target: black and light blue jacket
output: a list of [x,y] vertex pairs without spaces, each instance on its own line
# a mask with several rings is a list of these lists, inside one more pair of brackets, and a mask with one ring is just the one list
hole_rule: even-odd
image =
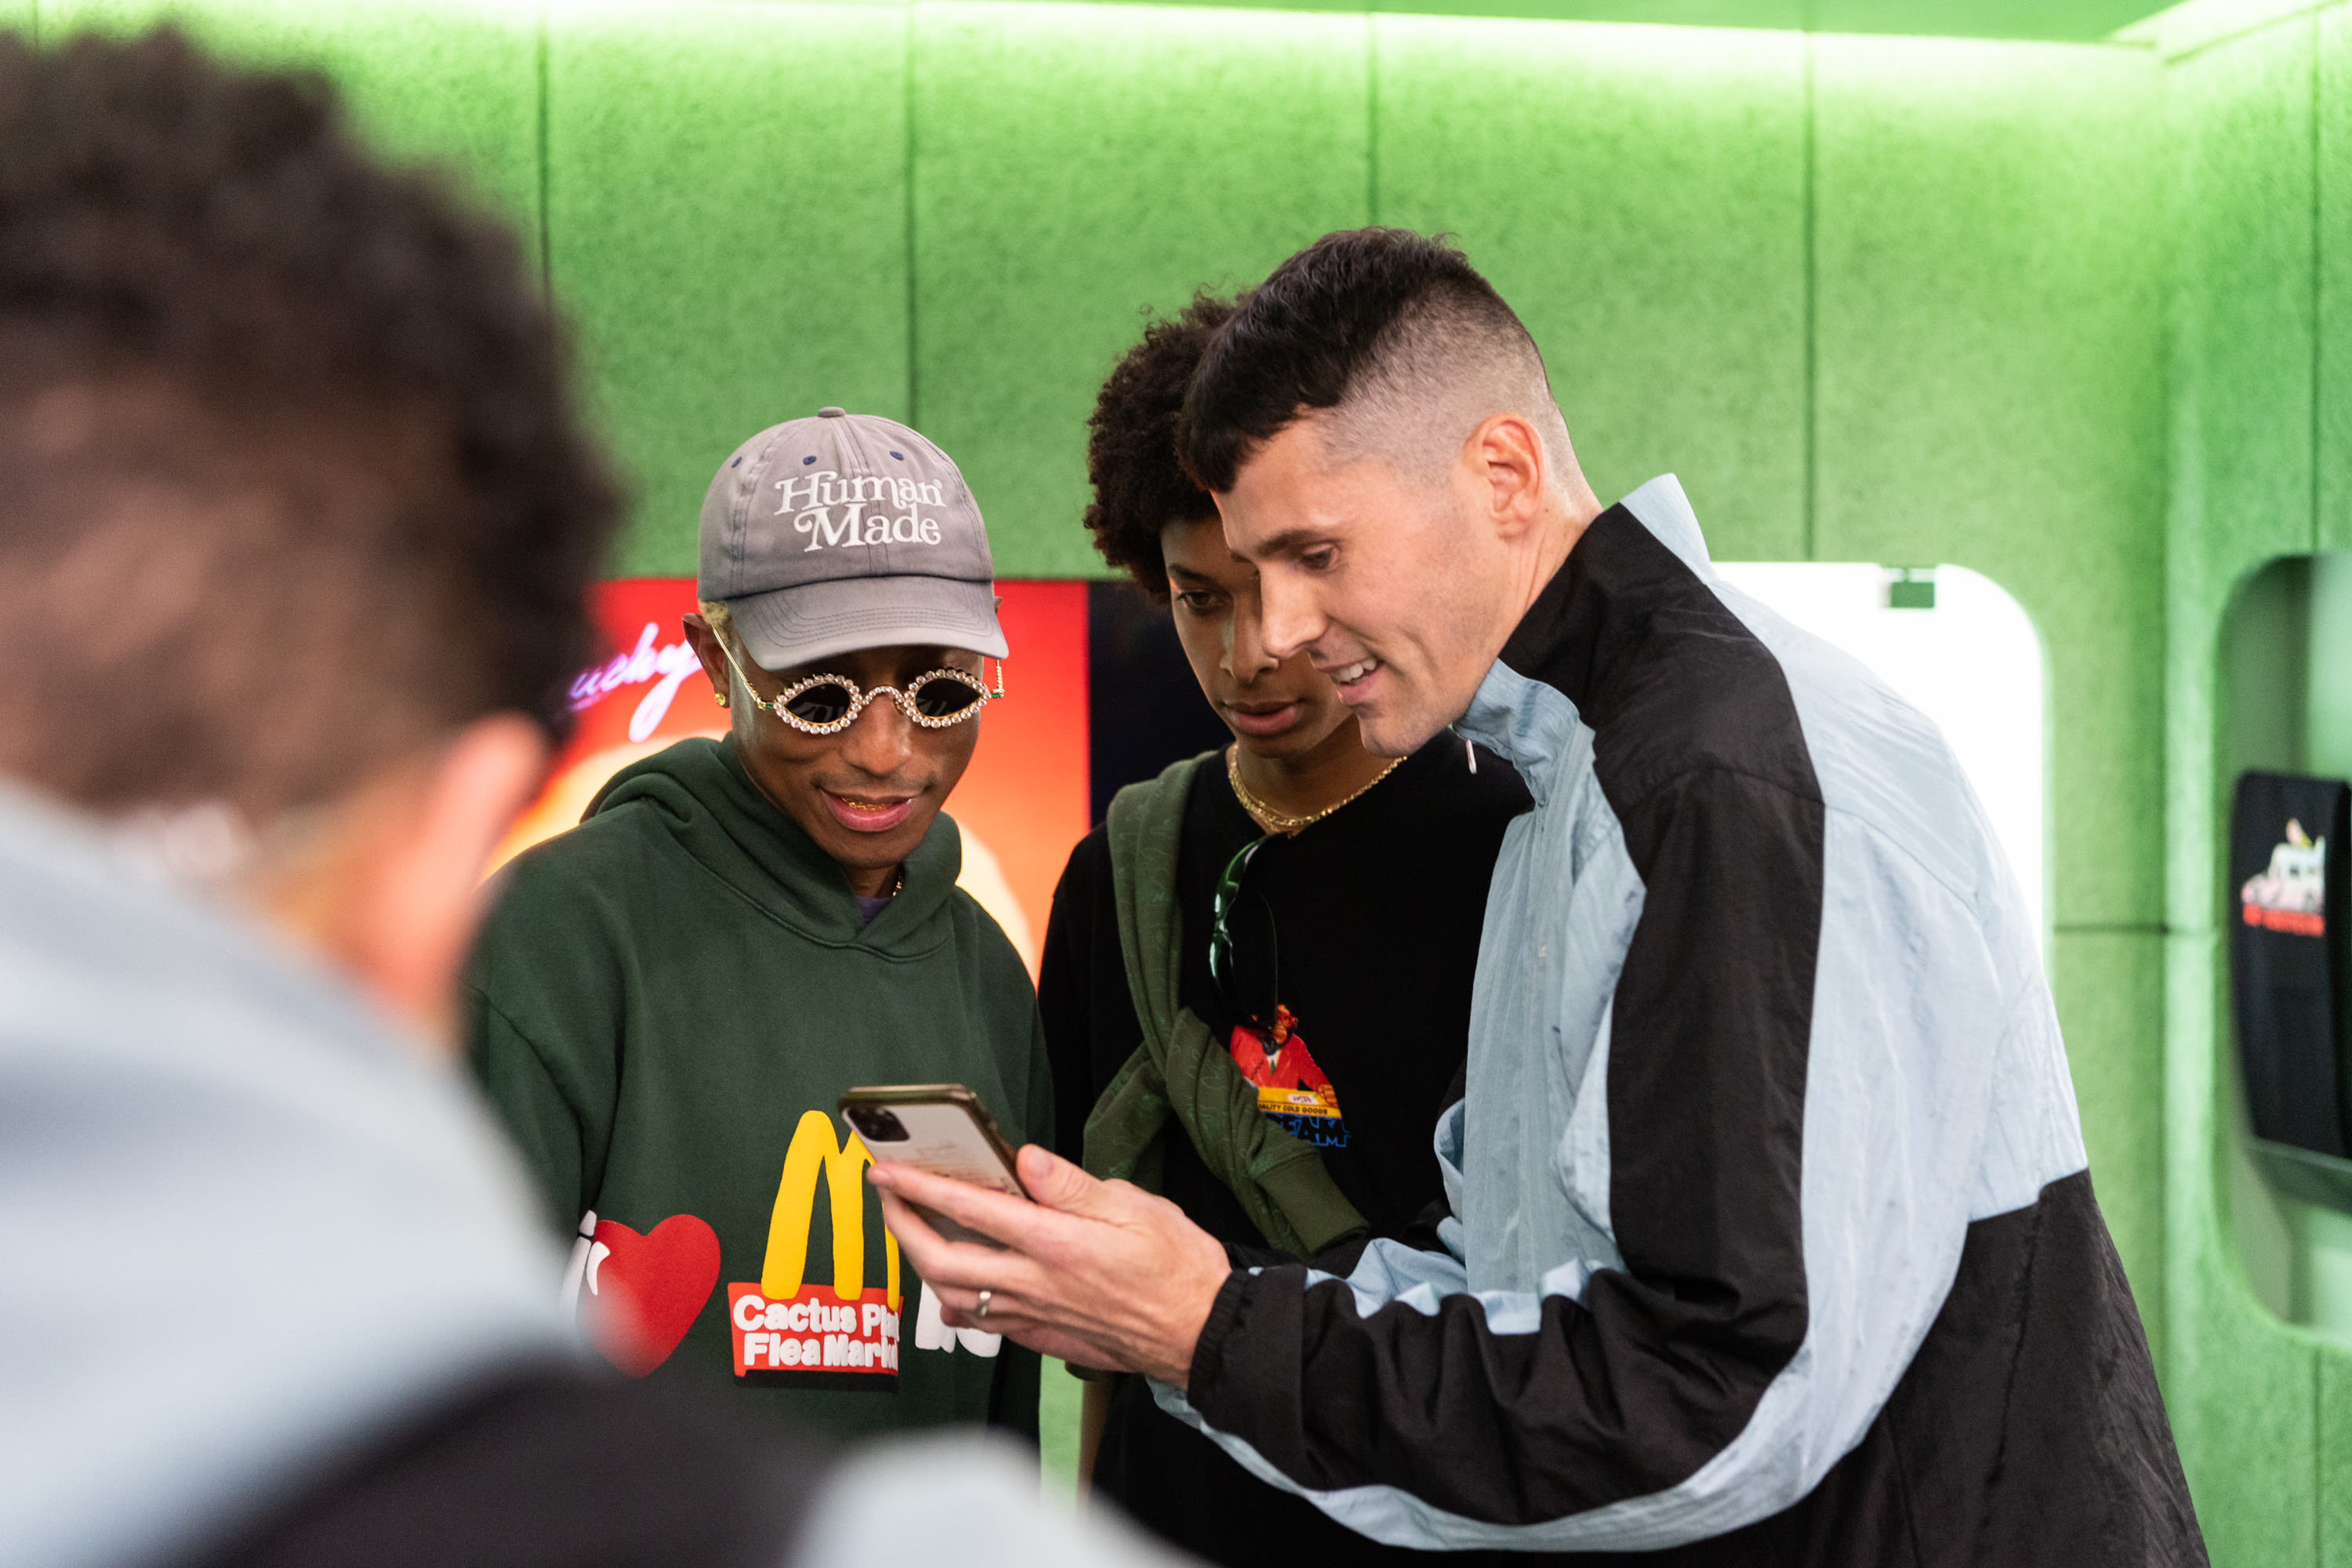
[[2069,1073],[2032,924],[1984,816],[1937,729],[1859,665],[1717,578],[1680,486],[1664,477],[1598,518],[1523,620],[1456,729],[1514,762],[1536,804],[1507,834],[1486,909],[1464,1092],[1436,1132],[1449,1202],[1431,1249],[1377,1240],[1345,1279],[1299,1266],[1236,1272],[1213,1306],[1183,1394],[1160,1393],[1254,1470],[1377,1540],[1417,1548],[1648,1552],[1645,1562],[1863,1563],[2201,1563],[2204,1556],[2132,1299],[2092,1194]]

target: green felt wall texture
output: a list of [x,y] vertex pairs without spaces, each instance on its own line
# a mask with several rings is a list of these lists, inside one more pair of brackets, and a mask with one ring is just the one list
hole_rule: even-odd
[[833,405],[905,420],[909,417],[907,208],[907,22],[905,11],[854,5],[679,5],[560,9],[548,23],[548,226],[554,291],[580,322],[596,407],[637,488],[634,521],[615,564],[619,574],[692,574],[700,500],[719,465],[737,444],[767,426]]
[[2346,408],[2352,324],[2346,314],[2352,243],[2346,209],[2347,17],[2343,7],[2285,18],[2171,61],[2167,68],[2176,275],[2172,312],[2172,489],[2167,563],[2168,913],[2171,923],[2166,1089],[2169,1397],[2216,1563],[2352,1563],[2352,1358],[2343,1342],[2287,1326],[2280,1312],[2308,1313],[2314,1287],[2344,1266],[2340,1224],[2280,1200],[2252,1169],[2241,1143],[2221,957],[2223,811],[2237,766],[2291,750],[2305,766],[2340,763],[2341,735],[2279,735],[2303,712],[2326,720],[2333,709],[2308,691],[2264,689],[2321,680],[2327,671],[2294,668],[2294,648],[2332,646],[2312,584],[2339,573],[2340,562],[2263,567],[2265,561],[2352,542],[2346,512],[2352,438]]
[[1048,1498],[1076,1500],[1080,1424],[1084,1383],[1071,1374],[1066,1363],[1048,1356],[1043,1362],[1040,1384],[1040,1468]]
[[2095,1189],[2128,1276],[2139,1285],[2137,1300],[2152,1350],[2162,1363],[2165,1340],[2163,1194],[2164,938],[2155,931],[2061,931],[2053,937],[2051,978],[2062,1017]]
[[2158,8],[2141,0],[1811,0],[1808,25],[1822,31],[1945,36],[1955,34],[1999,38],[2088,41],[2100,38]]
[[1175,0],[1178,4],[1230,5],[1302,11],[1365,11],[1696,26],[1790,29],[1918,36],[2085,41],[2099,40],[2158,9],[2147,0]]
[[[2318,1359],[2316,1472],[2321,1479],[2352,1477],[2352,1360],[2325,1355]],[[2344,1568],[2352,1563],[2352,1486],[2323,1482],[2317,1489],[2318,1561],[2327,1568]]]
[[2313,423],[2315,301],[2314,23],[2306,16],[2226,43],[2172,66],[2168,86],[2179,163],[2174,196],[2189,222],[2179,235],[2175,418],[2178,492],[2202,556],[2220,568],[2312,545]]
[[1410,0],[1371,0],[1352,8],[1383,12],[1499,18],[1583,21],[1611,24],[1641,24],[1740,28],[1804,29],[1811,0],[1430,0],[1420,5]]
[[2301,17],[2196,54],[2169,67],[2167,83],[2176,282],[2172,305],[2171,516],[2168,567],[2168,922],[2178,931],[2210,930],[2220,913],[2214,826],[2226,804],[2214,786],[2212,668],[2221,614],[2236,582],[2269,557],[2309,549],[2313,535],[2312,387],[2315,355],[2312,117],[2313,24]]
[[2158,238],[2158,72],[2151,59],[2118,49],[1827,37],[1817,41],[1817,501],[1814,550],[1818,558],[1964,563],[2002,582],[2032,613],[2045,648],[2052,694],[2054,921],[2058,927],[2153,925],[2159,920],[2162,413],[2161,249]]
[[1800,36],[1392,16],[1375,21],[1379,221],[1454,234],[1527,322],[1542,350],[1582,466],[1605,501],[1668,469],[1679,473],[1718,557],[1795,560],[1804,557],[1806,415],[1804,41]]
[[1288,253],[1328,230],[1361,225],[1370,216],[1370,87],[1364,19],[1265,13],[1237,19],[1204,10],[925,4],[915,11],[915,400],[922,427],[961,463],[988,518],[1001,571],[1039,576],[1100,572],[1083,528],[1085,422],[1102,376],[1140,330],[1140,309],[1174,310],[1202,286],[1227,289],[1255,282]]
[[2213,1563],[2222,1568],[2315,1563],[2317,1476],[2315,1468],[2315,1351],[2306,1339],[2280,1324],[2254,1300],[2231,1247],[2218,1166],[2221,1061],[2215,1023],[2221,995],[2221,939],[2209,932],[2167,938],[2168,1359],[2166,1399]]
[[[2223,620],[2213,698],[2216,800],[2228,800],[2231,781],[2246,769],[2298,773],[2326,766],[2309,754],[2313,683],[2308,678],[2315,631],[2314,558],[2299,555],[2276,560],[2247,575],[2232,593]],[[2242,1088],[2235,1071],[2221,1071],[2217,1119],[2231,1132],[2221,1139],[2220,1177],[2234,1253],[2254,1296],[2272,1315],[2289,1321],[2305,1321],[2298,1310],[2297,1223],[2292,1205],[2264,1180],[2239,1131],[2246,1126]],[[2231,1050],[2230,1019],[2224,1012],[2214,1027],[2224,1060]],[[2226,843],[2215,842],[2215,877],[2226,871]]]
[[2318,373],[2316,382],[2316,543],[2325,550],[2352,548],[2352,9],[2338,5],[2316,16],[2316,296]]
[[535,10],[508,0],[37,0],[42,42],[51,45],[78,28],[128,31],[168,16],[179,20],[193,35],[235,58],[274,67],[308,67],[328,72],[346,95],[358,124],[376,142],[397,156],[438,163],[513,222],[535,261],[539,253],[539,42]]

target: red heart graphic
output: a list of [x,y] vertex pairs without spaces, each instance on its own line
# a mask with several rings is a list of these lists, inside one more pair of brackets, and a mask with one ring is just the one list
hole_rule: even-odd
[[643,1377],[667,1360],[697,1318],[716,1285],[720,1268],[720,1247],[712,1227],[695,1215],[675,1215],[662,1221],[645,1236],[609,1219],[597,1221],[583,1302],[590,1338],[607,1360],[629,1377]]

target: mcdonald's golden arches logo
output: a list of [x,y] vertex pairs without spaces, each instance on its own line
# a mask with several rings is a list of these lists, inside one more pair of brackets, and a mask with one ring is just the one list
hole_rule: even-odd
[[[895,1391],[898,1368],[901,1276],[898,1243],[885,1229],[886,1285],[877,1300],[866,1281],[867,1256],[862,1172],[872,1157],[854,1134],[840,1142],[829,1115],[813,1109],[802,1115],[786,1152],[772,1215],[761,1279],[728,1285],[735,1374],[740,1381],[766,1384]],[[830,1284],[807,1281],[807,1256],[819,1175],[824,1176],[830,1206],[833,1268]]]

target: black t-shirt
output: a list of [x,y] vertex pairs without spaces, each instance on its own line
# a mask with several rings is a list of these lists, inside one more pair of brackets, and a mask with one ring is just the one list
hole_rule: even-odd
[[[1443,1192],[1432,1134],[1465,1059],[1471,991],[1489,881],[1506,826],[1531,803],[1510,766],[1482,749],[1473,774],[1461,740],[1443,734],[1360,797],[1298,834],[1268,841],[1249,864],[1234,921],[1239,1005],[1276,994],[1296,1020],[1294,1043],[1279,1049],[1280,1084],[1328,1079],[1337,1113],[1292,1116],[1284,1126],[1318,1144],[1327,1170],[1377,1236],[1400,1237]],[[1095,1474],[1096,1487],[1169,1541],[1218,1563],[1382,1560],[1390,1554],[1298,1499],[1258,1482],[1199,1434],[1159,1411],[1140,1379],[1119,1378]],[[1107,835],[1099,826],[1075,849],[1056,889],[1042,965],[1039,1000],[1055,1080],[1059,1152],[1077,1161],[1087,1113],[1141,1041],[1118,938]],[[1212,979],[1207,957],[1213,891],[1234,854],[1264,835],[1234,798],[1220,759],[1197,774],[1187,805],[1176,878],[1184,957],[1178,994],[1225,1043],[1238,1020]],[[1218,1240],[1263,1250],[1267,1244],[1228,1189],[1210,1173],[1181,1127],[1170,1129],[1162,1192]]]

